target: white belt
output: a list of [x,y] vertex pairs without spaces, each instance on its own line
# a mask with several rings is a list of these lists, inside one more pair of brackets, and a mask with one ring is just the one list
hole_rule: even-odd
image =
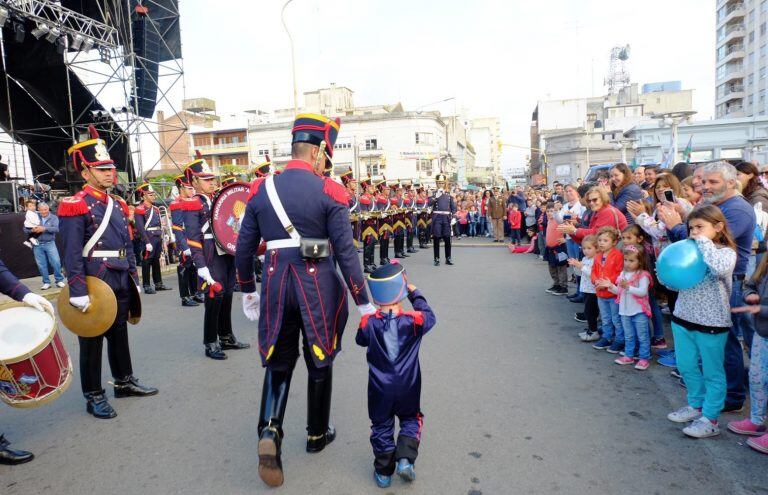
[[214,238],[213,234],[208,233],[203,235],[203,239],[214,239]]
[[438,214],[446,215],[450,215],[452,214],[451,212],[441,211],[434,211],[431,213]]
[[162,229],[159,227],[153,227],[151,228],[147,228],[144,230],[149,231],[157,231]]
[[300,239],[288,239],[281,239],[277,240],[267,241],[266,246],[267,250],[275,249],[288,248],[295,248],[300,246]]
[[91,252],[91,257],[97,257],[116,258],[120,258],[122,253],[118,250],[95,250]]

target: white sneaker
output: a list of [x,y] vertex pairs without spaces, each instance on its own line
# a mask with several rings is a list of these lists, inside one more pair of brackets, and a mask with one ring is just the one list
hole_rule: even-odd
[[582,338],[580,334],[580,336],[582,341],[585,342],[592,342],[596,341],[600,339],[600,334],[597,332],[593,332],[591,333],[585,332],[585,334]]
[[51,288],[51,285],[46,283],[41,286],[41,290],[47,290]]
[[62,281],[58,281],[57,283],[56,281],[56,286],[60,288],[62,288],[66,287],[66,283]]
[[589,334],[589,332],[585,330],[577,334],[581,340],[584,340]]
[[671,421],[678,423],[684,423],[696,420],[702,417],[701,411],[690,406],[686,405],[677,410],[667,415],[667,418]]
[[720,434],[720,430],[718,425],[714,424],[707,418],[702,416],[686,427],[682,430],[684,434],[696,438],[706,438],[716,436]]

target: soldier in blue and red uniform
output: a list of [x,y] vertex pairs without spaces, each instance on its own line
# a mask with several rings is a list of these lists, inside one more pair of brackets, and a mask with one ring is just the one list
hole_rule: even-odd
[[361,227],[361,223],[359,218],[360,212],[360,202],[358,196],[357,185],[357,181],[354,177],[352,168],[348,168],[350,169],[339,176],[346,190],[349,197],[348,208],[353,236],[356,247],[360,241]]
[[405,214],[403,211],[403,203],[402,188],[400,181],[396,181],[390,185],[391,192],[390,199],[390,208],[397,211],[392,224],[394,240],[394,249],[395,257],[400,259],[409,257],[405,253],[405,232],[406,228],[405,221]]
[[[394,263],[377,268],[367,279],[373,301],[379,308],[375,315],[363,316],[356,337],[356,344],[367,348],[366,354],[369,367],[368,396],[368,410],[372,425],[370,440],[374,453],[375,480],[378,486],[384,488],[388,487],[397,461],[397,474],[407,481],[415,480],[414,462],[417,457],[423,423],[423,417],[420,406],[421,376],[419,361],[419,349],[422,337],[436,324],[436,317],[421,292],[414,285],[408,285],[405,270],[399,263]],[[412,304],[414,311],[402,311],[402,301],[407,297]],[[394,437],[394,416],[399,418],[400,429],[396,444]]]
[[433,240],[434,262],[434,266],[439,266],[440,262],[440,257],[439,252],[441,238],[445,246],[446,265],[453,265],[451,257],[451,221],[457,210],[455,202],[447,190],[447,177],[443,173],[436,175],[436,184],[438,188],[433,196],[429,200],[429,205],[432,210],[432,217],[431,232]]
[[[254,172],[255,180],[266,177],[271,171],[271,161],[269,155],[265,155],[266,161],[255,167]],[[264,255],[255,256],[254,265],[256,278],[256,282],[262,282],[262,276]]]
[[101,382],[102,346],[106,337],[108,358],[114,382],[114,394],[116,398],[132,396],[148,396],[158,394],[158,389],[144,386],[134,377],[128,340],[127,319],[132,297],[138,297],[138,275],[128,227],[128,206],[122,198],[108,194],[107,190],[115,186],[116,168],[96,130],[92,126],[88,128],[92,138],[72,146],[68,151],[75,169],[79,171],[86,183],[82,191],[71,197],[66,198],[59,204],[60,232],[62,244],[62,262],[67,272],[71,305],[86,313],[91,304],[86,285],[85,276],[96,276],[112,287],[117,301],[117,313],[115,321],[103,335],[96,337],[78,337],[80,348],[80,371],[82,391],[87,401],[87,411],[95,417],[103,419],[114,418],[117,414],[107,400]]
[[160,260],[163,250],[163,234],[161,222],[161,213],[158,207],[154,206],[156,195],[151,183],[145,182],[137,187],[137,192],[141,195],[142,203],[136,207],[134,216],[136,229],[135,234],[139,236],[144,247],[141,263],[142,267],[142,281],[145,294],[153,294],[157,291],[172,290],[163,283],[160,265]]
[[387,186],[386,179],[382,178],[383,179],[373,183],[378,191],[376,198],[376,211],[380,213],[378,226],[380,261],[379,265],[390,264],[389,251],[390,237],[392,233],[392,225],[393,217],[389,212],[391,206],[389,198],[389,187]]
[[184,211],[182,207],[182,201],[194,196],[194,189],[182,173],[174,178],[174,182],[179,192],[179,196],[171,202],[169,207],[176,248],[178,252],[179,260],[177,271],[181,301],[182,307],[195,307],[205,300],[203,295],[197,293],[198,283],[197,271],[193,264],[191,251],[187,243],[184,225]]
[[375,254],[375,250],[378,240],[377,219],[370,214],[375,211],[376,207],[375,188],[373,185],[372,179],[369,177],[360,182],[361,187],[364,191],[359,200],[361,213],[362,217],[361,221],[362,227],[363,257],[364,273],[372,273],[377,267],[374,262]]
[[417,213],[417,218],[416,227],[419,244],[419,248],[423,249],[427,248],[429,238],[428,221],[428,200],[425,189],[421,186],[416,189],[417,196],[415,201]]
[[406,252],[412,254],[417,252],[413,244],[416,227],[416,203],[415,194],[411,182],[407,182],[403,184],[405,191],[404,193],[403,204],[407,210],[405,214],[406,232]]
[[[372,313],[349,223],[347,192],[341,185],[323,175],[329,169],[340,123],[315,114],[297,115],[292,132],[292,157],[281,174],[255,181],[238,236],[236,259],[238,278],[243,291],[243,309],[249,320],[259,319],[259,351],[265,371],[259,419],[259,474],[266,484],[277,487],[284,482],[280,450],[283,434],[284,417],[292,373],[299,355],[299,335],[303,337],[303,357],[308,371],[307,452],[318,452],[335,439],[335,430],[330,423],[333,360],[341,348],[342,335],[347,319],[347,295],[341,280],[347,285],[353,301],[362,314]],[[267,240],[265,270],[260,293],[256,292],[252,261],[261,239]],[[286,214],[281,222],[270,198],[272,184]],[[302,241],[318,246],[331,245],[317,252],[307,249],[303,258],[300,249]],[[338,263],[343,278],[337,274],[334,260]]]
[[[53,307],[47,299],[30,291],[28,287],[19,281],[0,259],[0,293],[3,294],[38,310],[48,312],[53,318],[54,314]],[[11,449],[10,444],[5,438],[3,434],[0,434],[0,465],[16,465],[31,461],[35,456],[31,453],[26,451]]]
[[184,212],[185,235],[199,277],[205,284],[204,344],[206,357],[221,360],[228,358],[224,350],[248,349],[251,345],[237,341],[233,333],[231,317],[231,310],[235,280],[234,257],[220,250],[215,241],[211,228],[211,216],[212,196],[216,189],[216,177],[206,162],[198,153],[198,157],[186,166],[184,172],[187,182],[191,184],[196,192],[192,198],[181,200],[181,208]]

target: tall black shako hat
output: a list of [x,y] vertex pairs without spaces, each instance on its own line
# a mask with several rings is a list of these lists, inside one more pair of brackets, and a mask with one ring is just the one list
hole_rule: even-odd
[[203,158],[199,150],[195,150],[196,157],[184,167],[184,174],[188,182],[191,184],[193,177],[197,177],[200,179],[212,179],[216,177],[207,163]]
[[367,276],[367,283],[374,303],[380,306],[385,305],[398,303],[407,297],[407,276],[404,267],[398,263],[395,262],[383,265]]
[[86,168],[109,169],[116,169],[115,165],[108,152],[105,141],[99,138],[99,134],[93,125],[89,125],[89,139],[80,142],[72,146],[68,150],[68,154],[72,161],[75,170],[79,172]]
[[292,143],[308,143],[319,147],[325,141],[324,151],[328,157],[326,169],[331,169],[334,148],[337,138],[341,123],[339,118],[332,120],[321,115],[308,113],[306,114],[301,114],[296,117],[292,131]]
[[151,184],[150,183],[145,181],[140,185],[136,188],[136,190],[140,195],[142,197],[149,193],[153,193],[155,192]]
[[339,176],[341,180],[343,185],[347,186],[350,182],[355,181],[355,180],[352,168],[350,166],[349,170],[343,173]]

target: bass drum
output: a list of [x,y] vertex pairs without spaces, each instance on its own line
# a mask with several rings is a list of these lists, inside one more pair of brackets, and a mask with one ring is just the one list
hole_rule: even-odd
[[250,184],[237,182],[223,187],[214,200],[211,207],[211,229],[218,247],[227,254],[234,255],[240,228],[245,212],[250,192]]
[[72,379],[72,364],[69,356],[61,341],[55,318],[49,314],[29,307],[15,307],[0,311],[0,400],[14,407],[23,408],[38,407],[55,399],[67,389]]

